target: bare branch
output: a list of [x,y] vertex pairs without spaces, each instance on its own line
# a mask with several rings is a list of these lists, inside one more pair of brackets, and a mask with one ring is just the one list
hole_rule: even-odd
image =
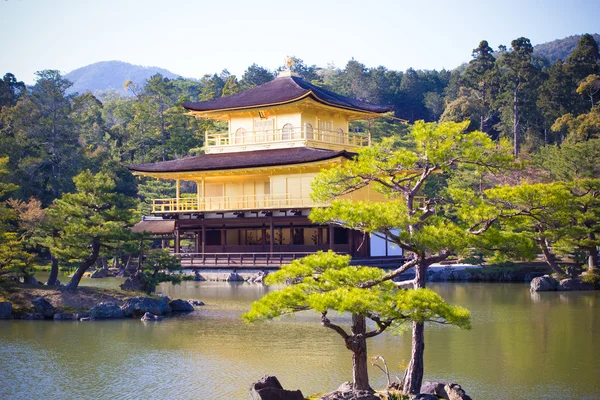
[[344,329],[337,325],[331,323],[330,321],[327,317],[327,312],[323,312],[322,314],[321,321],[321,325],[323,326],[331,329],[338,333],[344,340],[348,339],[349,336]]

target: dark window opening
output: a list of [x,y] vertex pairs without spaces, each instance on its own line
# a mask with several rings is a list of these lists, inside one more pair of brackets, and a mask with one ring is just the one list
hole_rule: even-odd
[[334,231],[334,244],[349,244],[349,231],[348,229],[340,228],[335,228]]

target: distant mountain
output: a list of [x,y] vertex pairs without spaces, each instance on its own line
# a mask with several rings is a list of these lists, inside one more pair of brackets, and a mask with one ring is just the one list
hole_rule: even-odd
[[180,76],[165,69],[157,67],[146,67],[132,64],[120,61],[102,61],[79,68],[66,74],[64,77],[74,83],[69,92],[74,92],[83,93],[88,90],[95,94],[113,90],[123,95],[132,95],[123,89],[123,85],[128,79],[140,86],[149,78],[154,74],[159,73],[165,77],[172,79],[178,78]]
[[[563,39],[559,39],[534,46],[534,54],[538,56],[547,58],[552,63],[556,62],[558,59],[565,60],[577,46],[577,42],[582,35],[572,35],[574,36],[569,36]],[[591,34],[599,45],[600,45],[600,34]]]

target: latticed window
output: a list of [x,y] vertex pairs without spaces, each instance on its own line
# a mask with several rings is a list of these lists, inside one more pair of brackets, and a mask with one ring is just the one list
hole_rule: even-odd
[[287,140],[292,139],[293,135],[293,125],[288,123],[289,124],[285,124],[282,129],[282,140]]
[[261,142],[273,140],[273,124],[274,120],[264,119],[254,119],[254,127],[256,142]]
[[234,135],[234,142],[235,144],[239,144],[243,143],[244,139],[245,132],[246,132],[244,128],[240,128],[238,129],[237,129]]
[[305,129],[306,139],[313,139],[313,127],[310,123],[306,123],[305,125]]

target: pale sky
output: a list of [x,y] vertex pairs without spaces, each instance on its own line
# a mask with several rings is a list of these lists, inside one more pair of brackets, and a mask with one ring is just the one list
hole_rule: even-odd
[[64,73],[98,61],[118,60],[146,66],[159,66],[186,77],[199,78],[204,74],[218,72],[225,68],[239,77],[252,62],[272,70],[283,64],[286,55],[299,57],[308,64],[344,66],[351,57],[370,67],[382,66],[396,70],[453,68],[470,59],[471,52],[483,38],[495,49],[501,44],[510,46],[510,41],[523,35],[536,44],[575,34],[600,32],[600,0],[501,1],[469,0],[462,1],[404,0],[275,1],[119,0],[0,0],[0,74],[11,72],[27,83],[33,83],[35,70],[58,69]]

